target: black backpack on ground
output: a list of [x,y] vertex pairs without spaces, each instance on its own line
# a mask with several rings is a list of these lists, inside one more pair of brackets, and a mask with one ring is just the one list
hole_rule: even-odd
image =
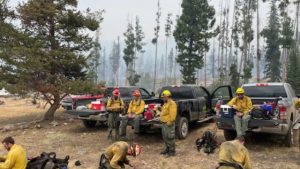
[[270,120],[272,117],[266,110],[257,108],[253,108],[250,114],[252,119],[266,120]]
[[199,151],[203,148],[205,153],[209,154],[214,153],[215,150],[218,146],[215,135],[210,131],[206,131],[200,139],[199,137],[196,141],[197,150]]
[[66,156],[65,159],[60,159],[56,158],[56,154],[55,152],[47,153],[43,152],[41,155],[30,160],[27,165],[26,169],[67,169],[68,167],[69,156]]

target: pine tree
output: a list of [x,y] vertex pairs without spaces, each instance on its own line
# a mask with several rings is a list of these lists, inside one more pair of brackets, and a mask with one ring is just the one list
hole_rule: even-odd
[[183,76],[183,83],[195,84],[196,80],[195,74],[197,70],[203,68],[203,60],[204,52],[207,52],[209,49],[209,45],[208,40],[214,36],[215,36],[215,32],[208,32],[213,26],[215,22],[215,11],[214,7],[208,4],[207,0],[183,0],[182,5],[183,12],[178,21],[174,34],[175,40],[177,44],[179,53],[178,55],[177,62],[182,66],[181,72]]
[[296,93],[300,93],[300,61],[299,59],[300,55],[298,47],[295,45],[293,45],[293,49],[292,47],[289,57],[289,62],[287,68],[287,82],[292,85],[293,88],[295,89]]
[[110,56],[110,62],[112,69],[113,74],[113,78],[112,81],[114,86],[117,85],[118,85],[118,74],[120,66],[121,51],[120,47],[119,36],[117,42],[114,42],[113,45],[112,50]]
[[230,85],[234,88],[232,89],[237,89],[239,87],[239,83],[240,75],[238,72],[238,68],[236,63],[232,63],[234,64],[231,64],[229,72],[230,81]]
[[[18,36],[14,35],[10,37],[14,44],[12,49],[7,48],[4,50],[9,50],[11,57],[7,59],[4,55],[0,54],[1,61],[5,63],[5,66],[13,68],[5,73],[10,78],[4,78],[7,82],[12,83],[17,86],[22,86],[22,92],[40,92],[51,105],[44,116],[44,120],[53,120],[55,111],[60,107],[60,102],[62,98],[70,93],[80,92],[90,88],[86,79],[86,71],[87,65],[86,58],[86,54],[93,46],[92,40],[87,33],[82,32],[95,31],[99,26],[99,21],[90,14],[89,10],[84,14],[77,9],[77,0],[65,1],[51,0],[53,1],[39,0],[31,0],[20,4],[17,8],[18,14],[18,18],[20,22]],[[0,47],[5,43],[3,38],[0,43]]]
[[172,14],[170,13],[168,13],[165,26],[165,30],[166,44],[165,56],[165,60],[164,73],[165,73],[164,78],[164,82],[166,86],[167,80],[167,73],[168,57],[168,40],[169,38],[172,34],[172,28],[173,22],[171,18]]
[[[140,53],[144,53],[143,46],[146,44],[143,41],[143,40],[145,37],[143,30],[142,32],[142,27],[141,27],[139,18],[136,16],[135,34],[135,55],[134,59],[135,61],[138,57],[139,52]],[[134,71],[136,71],[136,67],[135,62],[134,60]]]
[[264,73],[266,74],[266,78],[268,78],[268,81],[273,82],[279,82],[281,79],[280,70],[281,66],[280,59],[280,52],[279,48],[280,44],[280,39],[279,35],[280,31],[280,27],[278,11],[276,4],[276,0],[272,0],[271,3],[271,10],[269,18],[268,26],[261,32],[262,36],[266,38],[267,49],[265,57],[266,63],[265,69]]
[[129,84],[130,83],[134,77],[134,69],[133,65],[135,54],[135,38],[134,29],[131,23],[128,23],[127,31],[124,33],[125,39],[125,44],[126,46],[123,51],[124,55],[123,58],[125,62],[127,68],[126,75],[126,85],[128,80]]

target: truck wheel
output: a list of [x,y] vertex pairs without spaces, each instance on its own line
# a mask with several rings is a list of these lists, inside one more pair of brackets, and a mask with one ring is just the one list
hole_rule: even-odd
[[185,117],[181,117],[179,120],[177,131],[177,135],[179,139],[185,139],[187,137],[189,130],[189,126],[188,119]]
[[294,138],[293,127],[292,128],[293,124],[292,126],[293,122],[291,121],[290,120],[290,124],[287,135],[285,137],[285,143],[287,147],[289,147],[293,146],[294,142]]
[[86,128],[94,128],[96,125],[97,121],[87,120],[83,120],[83,123]]
[[236,137],[237,136],[236,131],[232,130],[223,130],[223,133],[226,141],[234,140]]

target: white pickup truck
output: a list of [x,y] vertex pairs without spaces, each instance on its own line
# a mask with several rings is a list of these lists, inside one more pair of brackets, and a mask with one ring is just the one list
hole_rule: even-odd
[[[300,127],[300,112],[295,108],[294,103],[298,98],[290,84],[286,83],[256,83],[252,84],[244,84],[242,87],[245,91],[246,96],[250,97],[252,101],[253,105],[261,105],[267,102],[271,102],[275,100],[275,99],[279,99],[277,106],[278,114],[277,116],[267,120],[263,119],[251,119],[248,125],[249,129],[248,131],[252,132],[269,133],[284,136],[285,144],[289,147],[294,144],[294,131],[298,131]],[[217,124],[218,128],[224,130],[224,136],[226,140],[230,140],[236,138],[236,133],[233,118],[225,118],[218,114],[217,119]]]

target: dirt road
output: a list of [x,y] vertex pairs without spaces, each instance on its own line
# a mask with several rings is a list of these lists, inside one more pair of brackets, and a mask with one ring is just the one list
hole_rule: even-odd
[[[63,158],[66,154],[71,156],[69,168],[74,169],[97,169],[100,155],[110,143],[106,139],[106,127],[99,127],[89,130],[83,127],[81,121],[75,120],[70,120],[70,117],[63,113],[58,113],[57,118],[58,126],[54,126],[47,123],[42,123],[40,129],[34,127],[27,129],[0,133],[0,140],[6,136],[11,136],[15,137],[17,143],[22,145],[28,150],[28,156],[35,156],[44,151],[49,152],[53,151],[57,152],[57,156]],[[194,125],[187,139],[183,140],[176,140],[177,156],[170,158],[164,158],[158,154],[163,149],[163,145],[160,133],[148,133],[133,140],[143,145],[142,155],[135,159],[130,158],[137,169],[214,169],[217,165],[217,153],[211,155],[207,155],[202,152],[197,152],[194,142],[198,136],[199,138],[205,130],[213,129],[214,125],[213,123],[202,124]],[[300,156],[299,147],[286,148],[277,137],[266,135],[253,135],[248,141],[246,146],[248,147],[253,164],[253,169],[300,169]],[[224,142],[222,131],[218,131],[217,135],[220,140]],[[81,160],[82,166],[77,167],[73,166],[76,160]],[[7,123],[2,114],[0,121],[0,126]],[[0,155],[6,153],[1,146],[0,151]]]

